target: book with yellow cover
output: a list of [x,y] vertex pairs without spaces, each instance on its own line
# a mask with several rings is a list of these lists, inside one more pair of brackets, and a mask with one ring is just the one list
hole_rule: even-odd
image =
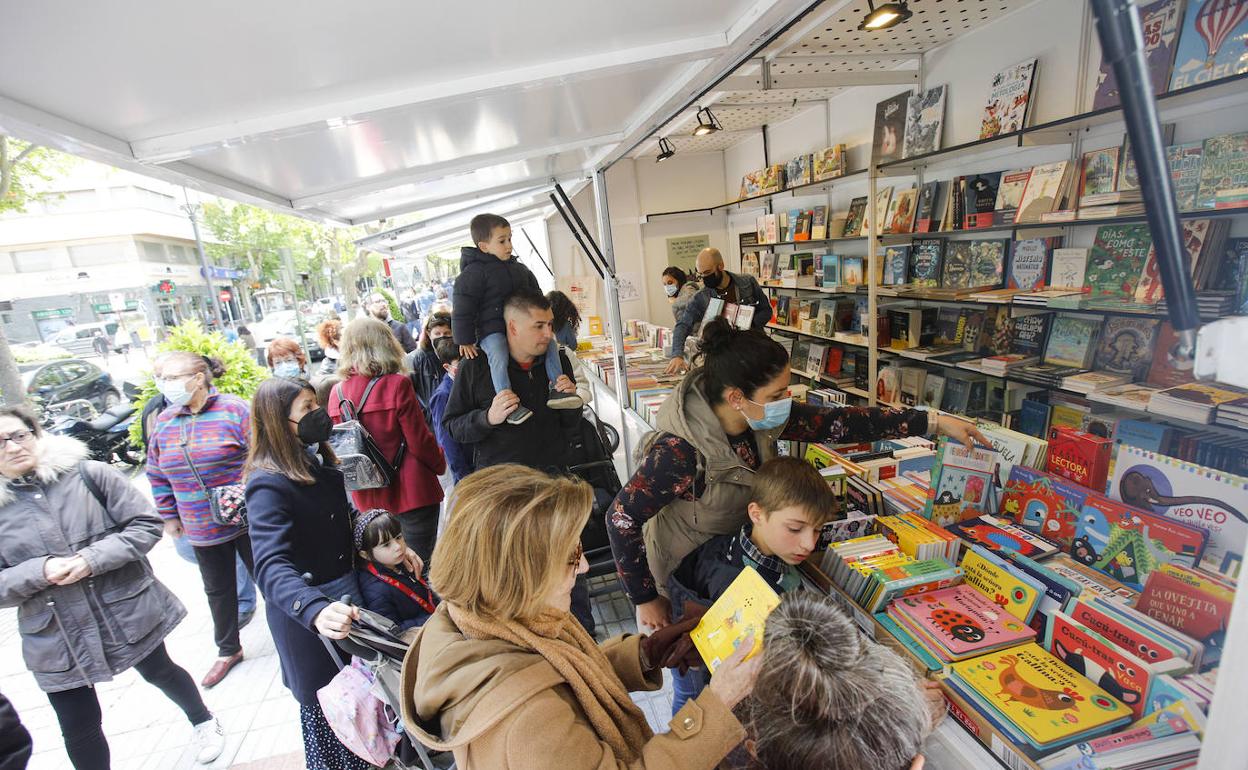
[[987,715],[1027,741],[1035,749],[1051,749],[1101,734],[1127,723],[1132,710],[1033,642],[1020,646],[952,664],[950,681],[958,691],[986,709]]
[[1040,591],[986,555],[980,546],[972,545],[963,558],[962,565],[964,582],[974,588],[1015,617],[1029,624],[1040,599]]
[[732,655],[743,641],[752,634],[754,639],[753,648],[749,656],[756,654],[762,648],[765,619],[779,603],[779,597],[754,568],[747,565],[709,609],[689,635],[712,674],[722,661]]

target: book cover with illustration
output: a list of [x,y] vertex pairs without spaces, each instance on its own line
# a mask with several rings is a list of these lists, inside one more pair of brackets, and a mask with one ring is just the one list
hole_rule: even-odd
[[947,289],[971,287],[972,241],[959,240],[949,242],[946,246],[939,285]]
[[779,597],[753,567],[747,565],[702,617],[698,624],[690,633],[690,637],[712,674],[724,659],[730,657],[747,637],[753,636],[753,650],[747,657],[755,655],[762,648],[766,617],[779,605]]
[[1015,317],[1012,321],[1009,353],[1039,358],[1045,345],[1050,324],[1052,317],[1052,313],[1036,313],[1028,315]]
[[1098,228],[1088,260],[1084,283],[1090,288],[1091,297],[1133,298],[1143,272],[1145,262],[1153,244],[1147,224],[1130,225],[1106,225]]
[[933,152],[941,149],[942,132],[944,115],[946,85],[942,85],[911,95],[908,100],[903,157],[908,158]]
[[[1143,51],[1154,95],[1166,93],[1170,80],[1170,73],[1177,48],[1176,44],[1181,16],[1182,0],[1157,0],[1151,3],[1138,5],[1138,9],[1144,42]],[[1102,59],[1093,104],[1093,110],[1115,107],[1120,103],[1119,89],[1111,63]]]
[[907,188],[897,192],[890,204],[885,220],[884,232],[896,234],[904,234],[912,231],[916,210],[916,205],[918,190],[914,188]]
[[1150,574],[1164,563],[1190,567],[1199,563],[1207,538],[1206,531],[1092,493],[1085,502],[1076,525],[1076,533],[1068,551],[1073,559],[1106,574],[1133,589],[1140,590]]
[[893,197],[894,190],[892,186],[877,189],[874,208],[870,216],[864,221],[859,235],[864,237],[869,235],[870,227],[875,226],[880,233],[884,233],[887,220],[887,213]]
[[1173,185],[1176,202],[1180,211],[1191,211],[1196,210],[1203,162],[1203,140],[1167,146],[1167,158]]
[[1043,215],[1052,211],[1060,204],[1059,198],[1070,169],[1070,161],[1058,161],[1053,163],[1037,165],[1032,168],[1015,219],[1016,224],[1040,222]]
[[1075,535],[1076,521],[1089,492],[1086,488],[1055,475],[1017,464],[1012,470],[1002,497],[1001,514],[1011,517],[1021,526],[1065,547],[1069,546]]
[[1200,565],[1203,569],[1237,579],[1242,563],[1245,543],[1248,538],[1248,479],[1180,460],[1145,449],[1123,444],[1117,448],[1113,474],[1109,480],[1108,495],[1127,504],[1206,531],[1209,538]]
[[877,104],[872,145],[872,162],[883,164],[903,158],[908,105],[911,91],[905,91]]
[[1114,443],[1108,438],[1064,425],[1050,428],[1046,470],[1093,490],[1104,490]]
[[[1248,132],[1211,137],[1204,141],[1201,165],[1201,178],[1195,208],[1199,209],[1222,208],[1232,208],[1248,206]],[[1245,9],[1248,10],[1248,0],[1243,0]],[[1248,63],[1248,55],[1243,60]]]
[[1036,633],[1026,623],[1011,614],[974,588],[965,584],[895,600],[888,610],[888,615],[925,647],[945,663],[1034,640]]
[[909,277],[908,272],[911,249],[910,245],[885,246],[883,261],[883,275],[881,283],[885,285],[898,285],[907,284]]
[[939,205],[942,201],[941,191],[948,187],[948,182],[924,182],[919,191],[914,232],[919,233],[931,232],[939,228],[942,213]]
[[1082,157],[1079,191],[1079,197],[1109,193],[1116,190],[1120,147],[1111,147],[1084,153]]
[[1206,668],[1219,662],[1225,643],[1225,636],[1234,597],[1234,590],[1198,570],[1187,569],[1178,565],[1163,565],[1149,575],[1147,582],[1134,608],[1200,642],[1204,645],[1201,667]]
[[814,156],[814,175],[815,181],[821,181],[845,175],[846,171],[846,144],[836,144],[825,149]]
[[[1087,597],[1070,601],[1066,611],[1074,622],[1087,626],[1123,649],[1138,655],[1156,668],[1159,673],[1182,673],[1190,669],[1200,649],[1200,643],[1165,625],[1148,615],[1130,607],[1094,597]],[[1184,659],[1183,654],[1192,655],[1193,659]]]
[[1031,291],[1043,288],[1048,265],[1049,244],[1046,238],[1030,238],[1013,241],[1007,274],[1007,288]]
[[994,75],[990,82],[988,96],[981,122],[980,140],[1018,131],[1025,127],[1036,68],[1037,60],[1033,58],[1014,65]]
[[934,288],[940,285],[945,242],[941,239],[915,239],[911,245],[910,281],[918,288]]
[[973,588],[1025,624],[1030,624],[1043,591],[1035,584],[1024,579],[1007,567],[1005,562],[980,546],[972,545],[965,553],[961,564],[964,583]]
[[1004,279],[1006,256],[1010,243],[1010,239],[970,240],[970,287],[1000,287]]
[[1062,611],[1050,613],[1044,641],[1045,646],[1052,655],[1132,709],[1132,717],[1138,719],[1144,715],[1153,672],[1149,664],[1129,652],[1118,647],[1100,634],[1076,622]]
[[840,271],[840,256],[835,254],[824,254],[821,258],[821,265],[822,269],[821,280],[822,287],[827,288],[837,288],[841,282]]
[[1159,320],[1151,318],[1134,318],[1127,316],[1112,316],[1107,318],[1100,334],[1100,341],[1094,361],[1094,368],[1101,371],[1129,375],[1133,381],[1143,379],[1151,364]]
[[997,198],[995,205],[994,225],[1005,225],[1012,224],[1021,205],[1026,186],[1031,174],[1031,168],[1002,172],[997,190]]
[[867,196],[862,196],[856,197],[851,200],[843,231],[841,237],[858,237],[864,224],[867,201]]
[[1040,560],[1057,553],[1059,549],[1057,545],[1004,519],[989,515],[986,515],[948,525],[944,527],[969,543],[979,544],[990,551],[999,553],[1009,551],[1013,551],[1033,559]]
[[1089,249],[1076,247],[1067,247],[1053,249],[1048,285],[1055,288],[1077,289],[1084,290],[1085,278]]
[[1034,643],[1028,644],[951,664],[951,677],[975,695],[975,700],[1001,716],[1020,731],[1031,745],[1037,748],[1057,748],[1067,743],[1101,734],[1129,722],[1132,713],[1128,707]]
[[997,510],[998,490],[993,487],[999,458],[995,450],[982,447],[968,447],[958,442],[941,437],[931,473],[931,481],[923,516],[941,527]]
[[812,183],[814,180],[813,173],[814,159],[812,154],[805,153],[790,160],[786,167],[786,188],[791,188]]
[[[1197,276],[1197,266],[1210,232],[1211,220],[1205,219],[1186,219],[1181,221],[1182,229],[1181,233],[1189,274]],[[1135,301],[1139,303],[1154,304],[1164,299],[1164,291],[1158,266],[1156,248],[1150,248],[1135,294]]]
[[861,257],[841,257],[841,284],[847,286],[858,286],[865,284],[864,267],[864,259]]
[[968,229],[991,227],[994,223],[995,206],[997,201],[1001,172],[991,172],[964,177],[963,228]]
[[1188,0],[1180,33],[1169,86],[1171,91],[1214,81],[1248,71],[1248,57],[1244,56],[1242,43],[1248,35],[1248,0]]
[[1043,360],[1043,364],[1084,369],[1090,367],[1101,322],[1097,316],[1091,316],[1059,313],[1053,320],[1047,341]]

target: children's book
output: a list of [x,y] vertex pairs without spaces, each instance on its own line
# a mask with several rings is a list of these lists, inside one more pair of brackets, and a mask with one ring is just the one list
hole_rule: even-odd
[[1001,511],[1003,515],[1010,516],[1021,526],[1065,547],[1069,546],[1075,534],[1076,521],[1088,494],[1088,490],[1063,478],[1024,466],[1016,465],[1012,470],[1002,498]]
[[900,285],[908,283],[908,272],[911,249],[910,245],[885,246],[883,261],[883,275],[881,283],[885,285]]
[[814,162],[812,154],[804,153],[789,161],[786,168],[786,188],[809,184],[813,182],[813,166]]
[[1104,490],[1113,449],[1113,442],[1108,438],[1064,425],[1051,427],[1048,439],[1049,445],[1046,468],[1049,472],[1068,479],[1082,486],[1095,490]]
[[[1196,202],[1197,209],[1219,208],[1234,208],[1248,206],[1248,132],[1211,137],[1205,140],[1201,165],[1201,179]],[[1241,0],[1241,6],[1248,10],[1248,0]],[[1242,57],[1246,69],[1248,69],[1248,57]]]
[[1113,498],[1176,521],[1208,531],[1208,542],[1200,564],[1202,568],[1226,577],[1237,578],[1242,564],[1245,542],[1248,538],[1248,479],[1186,462],[1151,451],[1123,444],[1117,448],[1113,474],[1108,487],[1108,494]]
[[1175,194],[1176,202],[1180,211],[1191,211],[1196,209],[1203,164],[1203,141],[1197,141],[1167,146],[1167,158]]
[[886,232],[888,209],[893,197],[894,190],[892,186],[877,189],[874,208],[872,212],[874,219],[873,223],[870,218],[863,222],[862,229],[859,234],[864,237],[870,234],[870,226],[875,226],[880,234]]
[[[1170,70],[1175,57],[1182,5],[1182,0],[1157,0],[1151,3],[1138,5],[1144,44],[1142,51],[1144,55],[1153,92],[1159,95],[1165,93],[1170,80]],[[1093,111],[1117,106],[1121,101],[1116,77],[1110,62],[1102,58],[1093,105]]]
[[1014,241],[1011,249],[1007,279],[1007,288],[1028,291],[1043,288],[1048,265],[1048,241],[1043,238],[1030,238]]
[[940,287],[948,289],[973,287],[971,268],[973,257],[971,241],[960,240],[949,242],[946,247],[940,281]]
[[827,148],[815,155],[814,160],[815,165],[814,169],[815,181],[822,181],[844,175],[846,171],[846,156],[844,144],[838,144]]
[[1086,315],[1058,314],[1054,319],[1047,339],[1043,363],[1051,365],[1087,369],[1091,364],[1100,323],[1099,317]]
[[970,240],[970,287],[1000,287],[1004,279],[1006,255],[1010,243],[1009,239],[996,239],[992,240]]
[[935,462],[932,469],[928,499],[923,512],[924,517],[940,526],[945,526],[997,510],[998,493],[993,483],[999,458],[995,450],[982,447],[969,448],[959,442],[942,437],[939,443]]
[[1053,163],[1037,165],[1032,170],[1025,187],[1015,220],[1016,224],[1040,222],[1043,215],[1052,211],[1060,205],[1061,192],[1071,171],[1069,161],[1058,161]]
[[1128,707],[1048,653],[1035,643],[1028,644],[951,664],[951,680],[962,684],[974,697],[975,701],[1006,720],[1036,749],[1054,749],[1071,742],[1101,734],[1127,723],[1132,713]]
[[1021,621],[1029,624],[1043,592],[1033,580],[1023,578],[1010,569],[1008,563],[978,545],[972,545],[965,553],[961,564],[964,582]]
[[1093,493],[1085,500],[1069,552],[1075,560],[1102,572],[1136,590],[1142,588],[1149,575],[1164,563],[1190,567],[1199,562],[1207,537],[1206,532]]
[[1170,80],[1169,90],[1173,91],[1225,78],[1248,70],[1248,58],[1243,56],[1242,42],[1248,34],[1248,0],[1188,0],[1178,40],[1177,51]]
[[753,649],[748,658],[762,649],[766,617],[779,605],[779,597],[753,567],[747,565],[709,609],[690,633],[690,637],[712,674],[724,659],[730,657],[747,637],[753,636]]
[[1133,719],[1144,715],[1153,672],[1149,663],[1118,647],[1103,636],[1073,620],[1061,611],[1050,614],[1044,645],[1055,657],[1117,699],[1131,708]]
[[1100,335],[1100,342],[1094,361],[1094,369],[1129,376],[1134,380],[1143,380],[1152,362],[1154,344],[1159,323],[1157,319],[1143,318],[1134,318],[1127,316],[1112,316],[1107,318]]
[[872,147],[872,160],[876,163],[883,164],[903,158],[908,105],[910,92],[906,91],[877,104]]
[[1092,297],[1132,298],[1143,273],[1144,265],[1152,245],[1151,238],[1147,224],[1132,225],[1106,225],[1098,228],[1093,246],[1089,255],[1085,279]]
[[860,196],[851,200],[843,231],[841,237],[858,237],[864,225],[867,201],[867,196]]
[[898,234],[904,234],[912,231],[916,212],[917,188],[909,188],[898,191],[890,204],[882,232]]
[[1225,641],[1225,635],[1234,597],[1234,588],[1219,582],[1205,572],[1168,564],[1161,566],[1150,575],[1136,605],[1136,609],[1201,642],[1205,648],[1201,663],[1202,668],[1218,664]]
[[907,158],[934,152],[940,149],[944,114],[946,86],[942,85],[909,96],[905,132],[903,157]]
[[950,662],[1034,640],[1035,632],[1022,621],[969,585],[961,585],[895,600],[887,612],[901,627],[941,660]]
[[1008,225],[1013,223],[1021,205],[1026,186],[1031,174],[1031,168],[1002,172],[997,189],[997,198],[995,204],[994,225]]
[[1057,248],[1053,250],[1052,261],[1048,286],[1057,288],[1082,289],[1085,284],[1085,275],[1089,253],[1089,249],[1070,247],[1068,248]]
[[864,259],[861,257],[841,257],[841,269],[840,284],[847,286],[858,286],[865,284],[864,265]]
[[1058,552],[1057,545],[998,517],[986,515],[949,525],[945,527],[969,543],[978,544],[993,552],[1014,551],[1033,559],[1043,559]]
[[1070,601],[1065,611],[1073,621],[1088,627],[1108,639],[1122,649],[1138,656],[1153,667],[1160,674],[1174,673],[1181,674],[1191,670],[1198,661],[1204,647],[1198,641],[1127,605],[1090,596]]
[[1120,148],[1116,146],[1087,152],[1082,155],[1079,197],[1104,194],[1116,191]]
[[940,285],[944,247],[944,239],[915,239],[911,245],[910,281],[915,286],[921,288],[934,288]]
[[990,83],[989,93],[981,124],[980,138],[985,139],[1018,131],[1025,127],[1036,66],[1035,58],[1014,65],[994,75]]

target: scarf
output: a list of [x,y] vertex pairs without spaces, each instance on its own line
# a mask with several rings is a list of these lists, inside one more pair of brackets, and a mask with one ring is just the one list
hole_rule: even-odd
[[537,653],[555,668],[567,683],[598,737],[608,745],[618,762],[632,762],[640,758],[642,747],[653,736],[643,713],[633,701],[602,651],[571,613],[549,609],[531,621],[501,621],[479,617],[448,603],[447,607],[452,620],[466,636],[477,640],[500,639]]

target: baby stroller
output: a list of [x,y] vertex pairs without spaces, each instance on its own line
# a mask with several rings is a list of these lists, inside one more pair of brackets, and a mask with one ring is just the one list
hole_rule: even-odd
[[[320,637],[340,671],[349,664],[351,657],[357,658],[374,677],[371,692],[388,708],[387,715],[393,714],[393,724],[402,732],[402,723],[400,718],[402,693],[400,684],[402,664],[409,645],[400,638],[396,626],[386,618],[363,608],[358,607],[359,617],[344,640],[333,641]],[[403,732],[390,762],[384,767],[399,770],[455,770],[455,764],[449,754],[431,755],[428,749]],[[343,603],[351,604],[349,596],[343,596]]]

